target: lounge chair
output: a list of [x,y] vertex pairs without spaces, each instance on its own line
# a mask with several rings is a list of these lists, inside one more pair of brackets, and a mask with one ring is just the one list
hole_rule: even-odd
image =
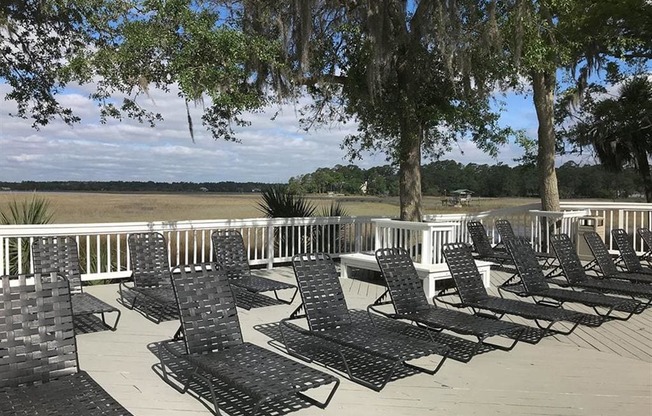
[[[646,275],[649,279],[642,279],[641,282],[652,283],[652,269],[641,265],[639,258],[631,244],[627,232],[623,229],[612,229],[611,233],[620,252],[620,258],[626,269],[629,273]],[[645,235],[644,231],[641,235]]]
[[[242,236],[237,230],[218,230],[213,232],[211,237],[216,261],[220,264],[227,274],[230,283],[235,286],[255,294],[273,291],[276,299],[281,302],[287,304],[291,304],[296,296],[298,290],[296,286],[291,284],[278,281],[254,275],[251,272]],[[293,295],[288,299],[281,299],[277,293],[282,290],[291,290]],[[242,306],[246,309],[250,309],[253,305],[249,302],[243,302]]]
[[564,273],[563,274],[564,279],[550,279],[549,281],[559,286],[585,290],[629,296],[635,299],[647,299],[646,306],[649,306],[652,302],[652,285],[642,284],[637,284],[625,281],[593,278],[588,276],[582,264],[568,235],[564,234],[555,234],[550,237],[550,241]]
[[[120,282],[119,288],[122,304],[131,309],[138,309],[149,319],[158,324],[167,316],[176,314],[176,303],[171,282],[171,274],[168,259],[167,245],[163,235],[156,232],[129,234],[128,241],[133,283]],[[131,296],[131,301],[126,300]]]
[[[506,299],[489,295],[483,285],[482,280],[468,245],[463,243],[448,243],[443,246],[443,253],[456,287],[456,292],[460,299],[459,304],[442,300],[443,292],[438,295],[439,300],[457,307],[469,307],[476,315],[493,317],[500,320],[505,314],[516,315],[528,319],[534,320],[536,324],[547,332],[566,335],[570,333],[580,324],[591,326],[599,326],[602,322],[601,318],[591,315],[568,311],[560,308],[553,308],[512,299]],[[555,324],[563,321],[571,323],[571,328],[565,331],[552,328]],[[543,325],[540,321],[548,321],[548,325]]]
[[512,262],[510,256],[505,252],[494,249],[489,240],[484,226],[481,222],[475,221],[467,222],[467,228],[473,243],[473,247],[476,253],[478,259],[489,261],[496,263],[500,266],[502,266],[506,263]]
[[[180,391],[184,393],[188,391],[193,381],[200,380],[210,387],[211,397],[216,413],[220,414],[219,404],[220,396],[219,386],[213,382],[214,377],[223,384],[240,392],[236,397],[241,398],[246,397],[255,404],[248,413],[255,415],[266,402],[294,396],[322,408],[328,405],[339,385],[339,380],[335,377],[243,340],[234,297],[225,271],[216,263],[179,266],[172,281],[181,323],[185,352],[181,353],[173,345],[176,341],[166,341],[159,343],[159,354],[164,378],[169,384],[178,389],[170,382],[163,358],[166,352],[186,361],[192,368],[184,385]],[[306,391],[328,385],[333,385],[325,401],[321,402],[307,395]]]
[[652,264],[652,230],[642,227],[637,229],[639,235],[647,245],[648,249],[640,258],[641,261],[646,261],[650,267]]
[[57,237],[36,237],[32,244],[33,263],[35,273],[46,274],[53,272],[59,273],[69,280],[70,286],[73,315],[78,316],[100,314],[103,324],[108,326],[105,319],[105,313],[115,313],[116,315],[113,326],[109,326],[114,332],[117,327],[121,314],[119,309],[83,291],[77,244],[73,237],[66,236]]
[[73,315],[68,281],[55,273],[11,276],[1,276],[2,284],[0,288],[0,372],[0,415],[15,416],[50,415],[58,416],[87,415],[126,416],[131,414],[114,399],[85,372],[79,369],[76,343],[73,325]]
[[[294,255],[292,263],[303,303],[288,318],[281,321],[281,332],[289,354],[311,362],[312,358],[301,353],[303,345],[288,345],[289,336],[284,332],[297,331],[303,335],[319,341],[317,348],[332,352],[339,357],[345,368],[346,372],[351,380],[379,392],[401,366],[405,366],[411,369],[430,374],[436,373],[447,358],[448,348],[432,341],[427,341],[386,329],[379,324],[373,324],[375,320],[387,318],[379,317],[362,321],[355,321],[347,306],[339,280],[339,275],[331,258],[323,253]],[[365,362],[372,361],[385,375],[377,384],[357,376],[354,371],[361,366],[357,359],[362,353]],[[431,371],[431,369],[409,362],[436,354],[443,356]],[[292,321],[306,317],[308,329],[295,325]],[[401,327],[412,327],[406,324]]]
[[[517,239],[522,240],[527,242],[527,239],[523,237],[517,237],[513,230],[511,223],[507,220],[503,219],[495,220],[495,226],[501,238],[501,241],[504,243],[509,240]],[[536,257],[538,261],[540,261],[543,267],[552,267],[556,261],[556,257],[554,254],[543,252],[535,252]],[[555,266],[548,274],[553,274],[558,270],[558,266]]]
[[[534,251],[527,241],[509,240],[506,245],[516,267],[520,281],[519,285],[510,284],[499,287],[499,291],[508,291],[524,297],[533,297],[537,304],[556,307],[560,307],[566,302],[580,303],[593,308],[596,313],[604,319],[612,319],[627,320],[634,314],[642,313],[645,309],[645,305],[640,302],[620,297],[608,296],[603,294],[570,290],[550,287],[536,258]],[[624,312],[624,316],[613,315],[614,311]],[[602,312],[599,308],[606,308],[606,312]]]
[[[652,283],[652,269],[648,275],[644,271],[638,272],[627,272],[619,271],[601,237],[595,232],[586,232],[584,237],[593,255],[603,278],[610,279],[614,279],[630,281],[636,283]],[[621,257],[626,264],[632,261],[624,259],[630,255],[622,255],[627,250],[621,250]],[[640,265],[633,250],[632,251],[636,264]],[[622,241],[619,246],[625,246]]]
[[[409,253],[404,248],[385,248],[376,250],[375,255],[382,274],[387,284],[387,289],[369,309],[393,319],[407,320],[419,326],[438,331],[445,329],[461,334],[477,337],[477,343],[465,361],[469,360],[485,345],[505,351],[511,350],[516,344],[531,328],[526,326],[493,319],[483,318],[452,309],[438,307],[434,304],[429,304],[422,287],[422,281],[417,273]],[[496,336],[511,338],[511,345],[504,346],[486,342],[487,339]],[[393,304],[395,313],[388,313],[377,307],[385,304]],[[537,337],[537,341],[542,338]]]

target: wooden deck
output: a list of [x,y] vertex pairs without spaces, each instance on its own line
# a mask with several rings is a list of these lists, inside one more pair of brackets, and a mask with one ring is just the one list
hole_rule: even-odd
[[[414,415],[418,414],[465,415],[652,415],[652,308],[626,322],[610,321],[597,328],[580,327],[570,336],[548,337],[536,345],[520,343],[510,352],[495,351],[479,355],[466,364],[449,359],[435,376],[417,374],[391,382],[379,394],[341,377],[341,385],[329,407],[324,410],[312,407],[290,413],[305,415]],[[121,308],[123,314],[117,332],[104,331],[81,334],[77,336],[81,367],[88,372],[109,392],[135,415],[147,416],[184,415],[207,415],[211,414],[197,399],[188,394],[180,394],[164,382],[155,371],[158,360],[152,350],[156,342],[171,338],[179,324],[172,320],[157,325],[144,318],[140,313],[123,308],[117,301],[117,285],[87,287],[89,292]],[[297,298],[292,306],[278,305],[238,311],[246,340],[276,350],[260,328],[286,317],[300,303]],[[342,281],[350,308],[364,308],[382,293],[382,286],[350,279]],[[291,268],[276,268],[271,272],[276,279],[293,282]],[[492,271],[492,284],[505,278],[505,273]]]

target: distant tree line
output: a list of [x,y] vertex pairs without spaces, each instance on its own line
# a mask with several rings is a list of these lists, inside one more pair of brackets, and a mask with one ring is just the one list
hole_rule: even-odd
[[[492,197],[538,197],[537,168],[532,164],[525,164],[512,167],[504,164],[491,165],[470,163],[464,164],[450,160],[432,162],[422,166],[422,194],[435,196],[444,195],[457,189],[470,189],[475,196]],[[287,184],[288,191],[297,194],[322,194],[332,192],[336,194],[394,196],[399,194],[398,175],[396,168],[388,165],[363,169],[354,165],[337,165],[331,168],[320,168],[311,173],[290,178]],[[238,193],[258,192],[277,184],[253,182],[205,182],[201,183],[177,182],[83,181],[56,181],[48,182],[25,181],[21,182],[0,182],[0,189],[21,191],[120,192],[205,192]],[[561,198],[623,198],[643,194],[643,185],[639,175],[631,168],[618,173],[609,172],[599,165],[579,165],[574,162],[568,162],[557,169]]]
[[[457,189],[470,189],[476,196],[493,197],[537,197],[539,184],[536,167],[531,164],[520,165],[512,167],[504,164],[491,165],[470,163],[465,165],[451,160],[431,162],[422,167],[422,191],[424,195],[444,195]],[[337,165],[332,168],[319,168],[315,172],[291,178],[288,183],[289,190],[296,193],[328,193],[359,194],[366,193],[372,195],[398,195],[398,177],[396,169],[391,166],[374,167],[366,170],[353,165]],[[574,162],[568,162],[557,169],[561,198],[623,198],[643,194],[643,186],[640,179],[632,168],[619,173],[608,172],[601,165],[579,165]]]
[[266,183],[252,182],[205,182],[201,183],[185,182],[175,182],[171,183],[163,182],[109,181],[105,182],[99,181],[54,181],[48,182],[24,181],[22,182],[0,182],[0,189],[20,191],[65,192],[171,192],[210,192],[233,193],[258,192],[271,185]]

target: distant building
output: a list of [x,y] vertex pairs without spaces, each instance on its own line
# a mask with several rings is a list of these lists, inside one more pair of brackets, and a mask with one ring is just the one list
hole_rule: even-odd
[[360,186],[360,190],[363,195],[366,195],[368,190],[368,181],[366,181]]
[[202,192],[208,192],[208,189],[205,187],[201,187],[198,189]]
[[0,191],[11,191],[11,188],[9,187],[2,187],[1,186]]

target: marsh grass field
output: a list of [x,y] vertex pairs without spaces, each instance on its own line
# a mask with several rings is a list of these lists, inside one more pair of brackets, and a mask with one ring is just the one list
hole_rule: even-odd
[[[0,192],[0,212],[7,212],[12,201],[22,202],[31,200],[34,196],[47,200],[53,213],[53,223],[88,223],[190,220],[259,218],[264,216],[258,205],[261,200],[260,193],[243,194],[192,193],[176,194],[112,193],[21,192]],[[317,206],[316,215],[320,214],[323,208],[328,208],[333,201],[340,202],[348,215],[359,216],[399,216],[399,197],[350,196],[309,196],[310,201]],[[533,198],[475,199],[469,207],[450,207],[442,205],[442,197],[424,197],[424,213],[455,213],[484,211],[503,207],[522,205],[539,201]]]

